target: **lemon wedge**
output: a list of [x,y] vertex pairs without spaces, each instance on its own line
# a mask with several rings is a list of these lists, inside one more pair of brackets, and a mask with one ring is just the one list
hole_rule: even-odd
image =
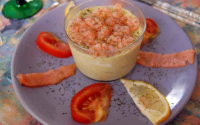
[[71,9],[76,6],[74,2],[72,1],[71,0],[67,6],[66,5],[65,12],[65,17]]
[[143,115],[145,115],[154,125],[158,125],[162,122],[166,121],[170,115],[170,108],[169,104],[164,95],[159,92],[158,90],[148,83],[141,81],[134,81],[125,79],[121,79],[119,80],[123,83],[129,94]]

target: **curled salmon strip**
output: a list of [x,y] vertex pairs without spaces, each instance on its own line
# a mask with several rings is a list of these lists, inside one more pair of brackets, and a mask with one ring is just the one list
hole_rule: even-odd
[[150,67],[162,67],[162,54],[158,54],[151,52],[144,52],[140,51],[138,55],[137,60],[136,62],[141,65],[143,66]]
[[50,69],[49,71],[42,73],[37,73],[23,74],[19,74],[16,76],[19,81],[20,81],[21,85],[27,86],[30,87],[36,87],[50,85],[57,84],[59,83],[66,78],[67,78],[74,75],[75,74],[76,66],[75,64],[71,64],[67,66],[62,66],[58,68],[55,70]]
[[189,49],[184,51],[171,54],[165,54],[165,55],[153,53],[151,52],[144,52],[140,51],[137,58],[137,64],[139,64],[146,67],[156,67],[171,68],[182,67],[187,65],[187,61],[188,62],[191,64],[195,63],[194,62],[194,58],[195,52],[193,49]]

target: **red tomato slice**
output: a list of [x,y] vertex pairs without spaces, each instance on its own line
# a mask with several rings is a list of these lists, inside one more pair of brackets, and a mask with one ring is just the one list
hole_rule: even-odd
[[146,30],[143,37],[142,44],[143,45],[148,43],[152,41],[150,40],[152,40],[160,33],[159,29],[157,25],[152,19],[148,18],[146,18]]
[[150,34],[157,34],[159,30],[157,24],[151,19],[150,18],[146,18],[146,25],[147,23],[146,28],[146,32]]
[[41,32],[40,34],[39,32],[36,43],[38,47],[38,48],[47,53],[53,56],[61,58],[66,58],[72,56],[70,48],[68,44],[66,43],[65,43],[59,39],[51,33],[47,32]]
[[87,124],[101,121],[105,121],[107,116],[109,106],[111,97],[112,95],[112,89],[110,85],[103,83],[95,83],[84,88],[74,95],[74,96],[71,101],[71,114],[73,119],[78,122]]

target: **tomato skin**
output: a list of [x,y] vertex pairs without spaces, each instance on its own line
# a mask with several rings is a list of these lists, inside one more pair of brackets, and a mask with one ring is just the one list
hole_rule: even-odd
[[156,23],[154,23],[156,22],[149,18],[146,18],[146,30],[144,34],[142,42],[142,46],[145,44],[149,43],[149,41],[150,43],[152,39],[153,40],[160,32],[160,31]]
[[39,49],[55,57],[64,58],[66,58],[72,56],[72,55],[69,45],[66,43],[65,43],[59,39],[54,35],[52,33],[46,32],[42,32],[40,33],[39,33],[37,38],[36,43]]
[[157,25],[152,19],[148,18],[146,18],[146,22],[147,26],[146,24],[147,28],[146,26],[146,32],[148,32],[150,34],[157,34],[157,33],[159,30]]
[[[96,122],[100,121],[104,121],[106,118],[110,101],[110,100],[112,96],[112,89],[110,85],[103,83],[97,83],[90,85],[84,88],[74,95],[71,101],[71,106],[70,104],[72,118],[76,121],[80,123],[82,123],[87,124]],[[101,97],[97,98],[97,103],[94,104],[99,106],[96,107],[100,106],[105,112],[104,114],[100,116],[101,118],[100,120],[96,121],[96,116],[98,116],[98,113],[92,112],[91,112],[88,110],[82,110],[81,108],[84,101],[95,94],[99,94],[100,96]],[[98,110],[100,108],[95,108],[95,110]]]

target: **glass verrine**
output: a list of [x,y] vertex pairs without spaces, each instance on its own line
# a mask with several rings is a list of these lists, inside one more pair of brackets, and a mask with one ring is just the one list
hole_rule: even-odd
[[[67,37],[68,42],[70,46],[71,51],[77,67],[83,74],[92,79],[103,81],[107,81],[119,79],[129,73],[134,67],[136,63],[137,56],[140,49],[141,44],[146,27],[146,23],[145,18],[143,14],[139,8],[135,5],[124,0],[87,0],[73,8],[67,15],[65,18],[65,30]],[[127,10],[134,14],[135,17],[139,20],[141,32],[138,38],[133,41],[132,43],[122,48],[116,50],[110,51],[94,51],[80,46],[72,41],[68,34],[68,27],[73,19],[76,18],[79,12],[89,7],[100,6],[113,6],[116,4],[121,4],[123,9]]]

